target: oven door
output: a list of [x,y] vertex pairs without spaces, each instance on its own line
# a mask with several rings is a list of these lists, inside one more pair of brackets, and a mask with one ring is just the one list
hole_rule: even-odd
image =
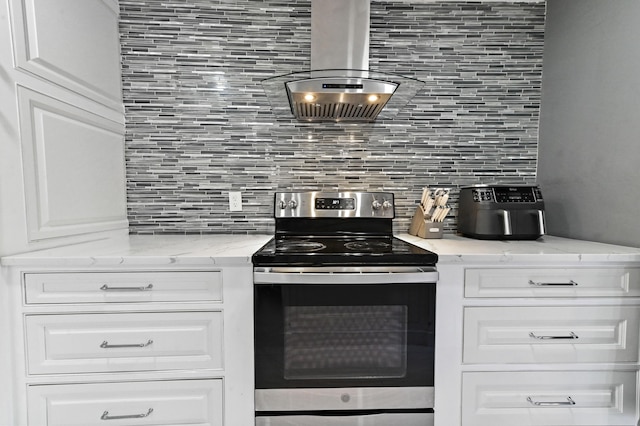
[[[325,268],[256,268],[254,274],[256,410],[265,416],[269,413],[307,415],[311,412],[338,417],[335,413],[350,409],[349,415],[359,412],[373,422],[391,415],[432,417],[433,397],[436,272],[431,268],[412,268],[363,269]],[[351,424],[347,415],[344,424]]]

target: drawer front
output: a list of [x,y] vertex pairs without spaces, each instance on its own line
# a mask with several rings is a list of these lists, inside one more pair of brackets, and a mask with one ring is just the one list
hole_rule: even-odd
[[637,373],[633,371],[579,371],[575,372],[463,372],[462,426],[525,426],[540,425],[567,426],[571,425],[592,426],[636,425],[638,410],[636,399],[637,393]]
[[470,298],[479,297],[495,298],[504,297],[615,297],[640,296],[640,268],[620,267],[618,268],[551,268],[523,269],[518,268],[508,269],[466,269],[465,274],[465,296]]
[[201,368],[222,369],[223,363],[223,312],[172,312],[168,313],[103,314],[26,315],[28,374],[74,373],[190,369]]
[[111,426],[136,425],[182,425],[219,426],[223,425],[223,402],[222,379],[194,380],[126,383],[43,385],[28,386],[29,426],[103,426],[107,424]]
[[27,273],[24,277],[26,303],[31,304],[66,303],[141,302],[170,301],[222,301],[222,271],[168,271],[166,272],[106,272],[102,273],[92,272],[60,273]]
[[468,307],[464,309],[464,322],[463,363],[534,363],[599,362],[637,362],[639,357],[638,338],[640,334],[640,306],[607,306],[577,307],[556,306],[552,307]]

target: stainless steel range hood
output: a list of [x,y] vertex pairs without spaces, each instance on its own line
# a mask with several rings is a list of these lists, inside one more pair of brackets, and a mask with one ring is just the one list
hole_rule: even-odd
[[425,82],[411,78],[393,74],[369,71],[369,27],[370,7],[369,0],[311,0],[311,70],[278,76],[261,81],[274,113],[279,116],[299,119],[305,121],[372,122],[384,111],[381,117],[391,118],[412,99]]

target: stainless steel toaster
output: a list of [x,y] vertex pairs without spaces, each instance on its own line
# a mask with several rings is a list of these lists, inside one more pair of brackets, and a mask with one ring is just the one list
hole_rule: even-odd
[[535,185],[477,185],[461,188],[459,196],[458,223],[458,232],[465,236],[480,239],[507,240],[529,240],[539,238],[545,234],[545,224],[544,201],[539,187]]

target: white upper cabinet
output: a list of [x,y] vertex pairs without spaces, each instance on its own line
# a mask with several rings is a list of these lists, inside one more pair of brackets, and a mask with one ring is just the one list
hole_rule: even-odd
[[119,111],[123,110],[120,71],[120,53],[118,29],[118,5],[116,0],[12,0],[14,27],[14,53],[17,68],[28,72],[79,93]]
[[117,0],[7,0],[0,15],[0,141],[0,201],[0,256],[41,249],[127,233],[126,189],[124,143],[125,124],[121,77]]

